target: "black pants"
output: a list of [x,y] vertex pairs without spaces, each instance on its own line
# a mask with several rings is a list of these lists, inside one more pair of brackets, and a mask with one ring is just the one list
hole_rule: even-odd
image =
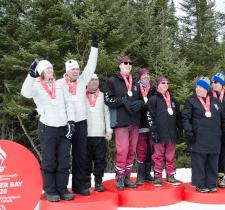
[[107,152],[106,145],[106,141],[104,137],[88,137],[87,148],[87,162],[86,166],[87,166],[86,170],[86,174],[89,179],[89,187],[91,187],[91,173],[93,173],[95,177],[95,181],[97,182],[101,182],[104,175],[104,170],[106,167],[107,162],[106,159],[106,150]]
[[204,187],[208,188],[212,188],[216,187],[217,176],[218,166],[218,162],[219,154],[205,154],[193,152],[191,152],[191,156],[192,174],[192,185],[202,188]]
[[44,189],[46,193],[52,193],[54,194],[63,190],[63,189],[67,189],[68,180],[69,176],[70,160],[70,141],[65,137],[67,126],[59,127],[50,127],[43,124],[39,121],[38,128],[38,137],[40,141],[42,158],[41,167],[43,178],[44,185]]
[[221,141],[222,142],[221,145],[221,151],[219,156],[218,167],[218,172],[221,173],[225,173],[225,141],[224,136]]
[[75,191],[79,191],[87,188],[87,179],[85,171],[86,167],[87,151],[87,122],[85,119],[84,121],[76,122],[75,125],[75,129],[76,129],[75,133],[72,138],[72,189],[75,193]]

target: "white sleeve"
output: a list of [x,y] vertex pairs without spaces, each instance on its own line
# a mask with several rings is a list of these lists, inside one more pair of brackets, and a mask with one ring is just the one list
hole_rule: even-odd
[[35,91],[34,84],[36,80],[36,78],[31,77],[29,74],[28,75],[25,80],[22,86],[21,93],[24,97],[28,98],[32,98],[36,93],[37,95],[37,91]]
[[81,79],[82,79],[85,85],[86,86],[91,79],[92,76],[95,71],[97,63],[98,52],[98,48],[92,47],[91,48],[91,52],[90,50],[89,58],[87,64],[84,69],[84,70],[81,75],[80,78]]
[[110,114],[108,106],[104,104],[104,116],[106,128],[106,132],[110,132],[113,133],[113,131],[110,126]]

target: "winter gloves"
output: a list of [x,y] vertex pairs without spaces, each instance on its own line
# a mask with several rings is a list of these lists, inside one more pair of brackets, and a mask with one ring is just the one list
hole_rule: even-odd
[[29,73],[31,77],[35,78],[39,77],[39,75],[36,69],[37,66],[39,61],[36,59],[31,63],[31,64],[29,68]]
[[130,108],[133,112],[138,112],[140,110],[142,110],[140,109],[144,106],[144,102],[141,100],[137,100],[132,102],[131,101]]
[[185,135],[189,143],[192,144],[196,142],[196,139],[193,133],[191,132],[187,132],[186,130]]
[[75,122],[73,121],[68,121],[67,128],[66,138],[70,140],[75,132]]
[[92,34],[92,46],[96,48],[98,48],[98,37],[96,33],[94,31]]

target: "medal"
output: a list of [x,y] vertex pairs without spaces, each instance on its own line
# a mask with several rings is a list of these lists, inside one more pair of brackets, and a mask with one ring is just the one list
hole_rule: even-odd
[[90,107],[90,111],[93,112],[95,112],[96,108],[95,110],[95,107]]
[[69,92],[72,94],[72,100],[75,101],[77,100],[75,99],[73,99],[73,96],[77,97],[76,96],[77,82],[77,80],[76,80],[73,82],[71,82],[66,74],[64,74],[64,78],[69,88]]
[[57,100],[55,99],[51,99],[52,106],[53,105],[57,105]]
[[148,102],[148,98],[146,97],[144,97],[144,102],[147,103]]
[[53,79],[48,82],[51,82],[51,87],[52,85],[51,91],[48,85],[46,84],[45,80],[43,80],[40,76],[39,78],[40,82],[42,86],[45,90],[51,99],[51,101],[52,105],[56,105],[57,104],[56,95],[55,80]]
[[133,94],[132,91],[128,91],[127,93],[129,97],[130,95],[130,98]]
[[174,113],[172,108],[167,108],[167,110],[169,114],[169,115],[173,115],[173,113]]
[[206,117],[209,118],[212,116],[211,112],[210,111],[206,111],[205,114]]

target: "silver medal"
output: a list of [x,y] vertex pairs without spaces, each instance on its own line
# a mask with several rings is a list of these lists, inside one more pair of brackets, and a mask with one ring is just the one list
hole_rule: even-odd
[[90,111],[93,112],[95,112],[95,107],[90,107]]
[[147,97],[144,97],[144,102],[147,103],[148,99]]
[[133,94],[132,91],[128,91],[127,93],[129,97],[130,95],[130,98]]
[[209,118],[212,116],[211,112],[210,111],[206,111],[205,114],[206,117]]
[[173,115],[173,109],[171,108],[167,108],[167,110],[169,114],[169,115]]

